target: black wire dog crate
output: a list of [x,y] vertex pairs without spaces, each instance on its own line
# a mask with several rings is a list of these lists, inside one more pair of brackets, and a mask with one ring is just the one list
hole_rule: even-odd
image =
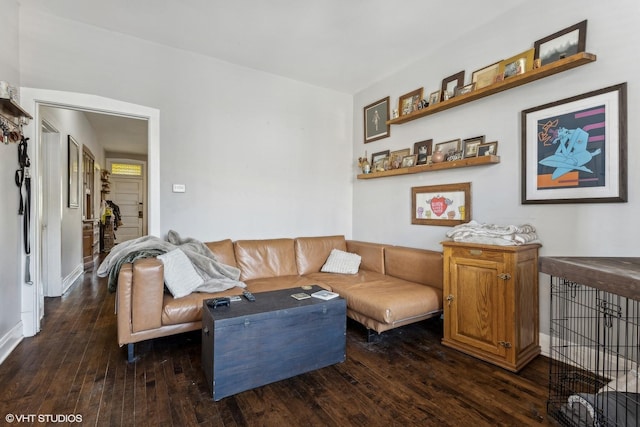
[[640,426],[640,377],[638,373],[640,342],[640,258],[607,258],[541,257],[540,262],[540,271],[551,275],[549,397],[546,411],[563,426]]

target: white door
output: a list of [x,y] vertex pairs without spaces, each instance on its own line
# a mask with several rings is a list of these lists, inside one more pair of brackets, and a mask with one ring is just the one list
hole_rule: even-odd
[[114,243],[119,243],[143,236],[144,230],[144,218],[145,214],[144,205],[144,183],[142,178],[125,178],[115,177],[112,175],[110,180],[111,190],[110,198],[115,205],[117,205],[120,215],[120,222],[116,223],[116,217],[114,211],[114,232],[115,236]]

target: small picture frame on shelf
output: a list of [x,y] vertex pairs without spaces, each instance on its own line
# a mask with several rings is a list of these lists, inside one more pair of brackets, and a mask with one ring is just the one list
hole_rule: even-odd
[[371,164],[374,172],[377,172],[387,170],[389,167],[389,158],[390,150],[386,150],[372,154]]
[[390,154],[390,150],[386,150],[375,153],[373,153],[372,156],[371,163],[373,164],[378,161],[384,158],[388,158]]
[[443,101],[452,97],[455,96],[455,88],[464,86],[464,81],[465,71],[464,70],[445,78],[442,81],[441,90],[442,94],[440,100]]
[[413,91],[407,93],[399,97],[399,101],[398,108],[401,116],[403,116],[411,113],[414,111],[418,110],[418,106],[419,106],[423,97],[423,88],[420,88]]
[[428,164],[428,160],[432,153],[432,148],[433,140],[431,139],[426,140],[414,143],[414,154],[417,155],[416,165],[421,165]]
[[434,146],[436,151],[441,151],[444,155],[445,160],[456,153],[461,151],[461,139],[456,139],[452,140],[438,143]]
[[495,141],[494,142],[484,143],[478,145],[477,150],[477,156],[479,157],[493,155],[497,155],[497,149],[498,143],[499,142]]
[[411,149],[407,148],[405,149],[393,151],[390,153],[389,160],[390,168],[393,169],[397,169],[401,167],[403,158],[408,155],[410,155],[410,150]]
[[469,138],[463,140],[463,146],[464,158],[477,157],[478,151],[478,146],[483,143],[484,143],[485,139],[484,135],[475,137]]
[[437,104],[440,100],[441,95],[441,91],[439,90],[435,91],[430,93],[428,102],[430,107],[431,106]]
[[470,93],[475,89],[475,83],[471,83],[461,87],[460,86],[456,87],[455,91],[455,95],[456,97]]
[[500,71],[504,80],[514,76],[522,74],[533,69],[534,59],[534,50],[533,48],[500,62]]
[[501,60],[495,63],[475,71],[472,74],[472,83],[476,83],[475,90],[477,90],[491,85],[496,82],[496,77],[499,73]]
[[586,44],[587,20],[580,22],[534,42],[534,58],[540,60],[540,66],[542,66],[581,52],[585,52]]
[[413,154],[415,155],[408,155],[403,157],[402,160],[401,164],[401,168],[406,168],[415,166],[416,164],[417,155]]

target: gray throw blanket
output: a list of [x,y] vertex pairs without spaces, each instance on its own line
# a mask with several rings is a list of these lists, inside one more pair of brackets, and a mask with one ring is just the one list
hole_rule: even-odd
[[154,257],[178,248],[184,252],[192,263],[195,269],[205,282],[194,291],[199,292],[218,292],[235,287],[247,287],[244,283],[239,281],[240,269],[219,262],[209,248],[202,242],[192,238],[181,238],[177,232],[169,230],[166,241],[154,236],[145,236],[118,244],[110,252],[100,265],[97,272],[98,277],[109,277],[108,286],[111,292],[116,291],[118,275],[121,267],[124,263],[132,262],[136,259]]

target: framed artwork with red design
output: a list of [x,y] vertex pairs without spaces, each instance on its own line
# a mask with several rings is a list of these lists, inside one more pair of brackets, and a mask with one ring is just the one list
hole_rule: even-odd
[[411,223],[419,225],[454,226],[471,221],[471,182],[462,183],[430,186],[412,187],[412,214]]

